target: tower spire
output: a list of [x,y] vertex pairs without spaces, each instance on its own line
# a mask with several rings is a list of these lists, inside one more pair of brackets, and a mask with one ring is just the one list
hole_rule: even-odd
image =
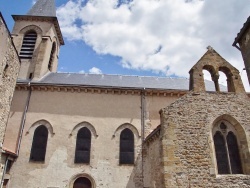
[[33,7],[28,11],[27,15],[36,16],[41,16],[52,17],[56,17],[56,13],[55,2],[54,0],[37,0]]

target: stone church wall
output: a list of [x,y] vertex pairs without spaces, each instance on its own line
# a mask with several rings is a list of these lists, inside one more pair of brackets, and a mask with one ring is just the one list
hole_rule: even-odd
[[163,188],[164,186],[164,180],[163,182],[164,177],[163,174],[164,170],[163,166],[162,149],[162,144],[160,132],[161,128],[159,125],[146,139],[143,146],[143,168],[144,188]]
[[[17,52],[12,41],[10,34],[2,16],[0,12],[0,142],[1,148],[3,142],[4,136],[10,110],[10,107],[13,95],[15,88],[17,78],[20,66],[20,63]],[[0,156],[1,165],[0,170],[0,179],[2,176],[2,171],[4,168],[5,161],[4,156]]]
[[[241,188],[246,187],[250,187],[249,159],[250,117],[249,119],[250,109],[250,101],[246,94],[224,93],[200,93],[190,92],[190,93],[182,97],[172,104],[161,111],[162,130],[163,139],[164,179],[166,187],[218,187],[222,188],[227,187],[236,187]],[[213,126],[220,120],[226,121],[233,125],[237,132],[238,133],[237,138],[238,139],[242,165],[243,169],[243,174],[222,175],[218,174],[212,132]],[[241,139],[243,137],[246,139]]]
[[[86,175],[95,182],[96,187],[121,188],[125,187],[134,188],[142,187],[142,173],[141,150],[142,146],[141,113],[141,97],[140,92],[136,91],[132,95],[131,92],[126,94],[117,92],[102,92],[80,91],[69,88],[51,89],[54,87],[47,87],[43,86],[39,87],[32,86],[31,91],[31,95],[22,138],[19,156],[10,171],[11,178],[10,187],[24,187],[31,188],[42,184],[46,187],[68,187],[74,178],[80,175]],[[18,139],[18,132],[29,90],[28,84],[21,86],[17,86],[11,109],[11,115],[9,119],[6,134],[9,136],[5,139],[4,146],[11,148],[15,151],[16,143]],[[91,152],[90,165],[75,164],[74,159],[77,130],[86,124],[90,125],[92,131]],[[45,163],[31,162],[29,161],[31,146],[35,128],[42,124],[48,125],[49,134],[45,160]],[[119,165],[119,143],[120,133],[125,128],[129,128],[133,131],[135,140],[135,165]],[[159,123],[159,114],[157,106],[165,106],[176,100],[177,96],[159,96],[153,95],[145,97],[145,118],[149,123],[148,131],[156,127],[155,122]],[[26,173],[22,173],[24,168]]]
[[1,114],[0,125],[0,141],[2,144],[5,129],[12,99],[15,87],[19,69],[20,65],[18,55],[14,46],[12,42],[11,37],[2,17],[0,16],[0,69],[0,85],[1,83],[0,92],[0,110]]

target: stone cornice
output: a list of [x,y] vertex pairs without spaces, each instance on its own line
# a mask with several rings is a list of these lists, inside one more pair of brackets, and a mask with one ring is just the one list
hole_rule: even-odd
[[68,92],[75,93],[73,92],[79,93],[84,92],[82,93],[102,94],[106,94],[127,95],[141,95],[142,93],[146,96],[152,96],[173,97],[180,97],[186,94],[189,91],[173,90],[146,89],[134,88],[107,88],[109,87],[103,88],[99,87],[83,86],[65,86],[45,85],[34,85],[26,83],[17,83],[16,88],[16,90],[29,90],[29,87],[31,87],[32,91],[56,92]]
[[158,125],[160,126],[156,126],[158,127],[156,128],[145,138],[144,143],[148,144],[153,141],[160,136],[161,129],[161,125]]

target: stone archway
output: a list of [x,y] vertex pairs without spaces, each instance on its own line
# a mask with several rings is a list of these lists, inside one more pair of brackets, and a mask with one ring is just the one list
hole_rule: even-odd
[[80,177],[78,178],[74,181],[73,188],[92,188],[92,184],[90,180],[88,178],[84,177]]

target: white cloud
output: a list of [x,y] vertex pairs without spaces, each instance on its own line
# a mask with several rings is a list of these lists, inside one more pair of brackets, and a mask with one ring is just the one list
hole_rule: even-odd
[[99,68],[93,67],[90,69],[89,68],[89,73],[96,74],[102,74],[102,72]]
[[80,70],[79,73],[85,73],[85,71],[84,70]]
[[[68,40],[83,40],[95,50],[98,54],[109,54],[121,57],[121,66],[131,69],[148,70],[155,72],[160,72],[169,75],[175,75],[184,77],[188,77],[188,71],[206,51],[206,48],[209,44],[227,60],[241,71],[244,67],[240,52],[232,46],[234,39],[249,15],[250,9],[249,0],[229,0],[225,1],[211,0],[193,0],[187,3],[186,0],[140,0],[126,1],[118,7],[118,0],[90,0],[86,2],[83,0],[72,0],[58,8],[57,12],[63,34]],[[248,87],[247,79],[243,76],[244,85]]]

